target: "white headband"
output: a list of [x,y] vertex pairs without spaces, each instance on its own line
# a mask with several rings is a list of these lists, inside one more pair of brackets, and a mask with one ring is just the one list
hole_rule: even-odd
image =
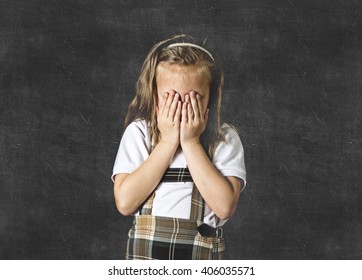
[[170,44],[167,48],[178,47],[182,47],[184,46],[189,47],[193,47],[201,50],[210,56],[213,61],[215,61],[214,57],[213,57],[209,51],[202,47],[196,44],[190,43],[172,43],[174,44]]

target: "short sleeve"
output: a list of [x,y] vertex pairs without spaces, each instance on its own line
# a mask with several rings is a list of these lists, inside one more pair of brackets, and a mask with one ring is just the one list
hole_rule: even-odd
[[122,137],[118,151],[116,156],[115,163],[113,169],[113,173],[111,178],[114,182],[114,175],[121,173],[132,173],[136,169],[148,158],[150,151],[150,141],[146,122],[139,120],[131,123],[126,129]]
[[244,186],[246,183],[246,172],[244,154],[244,149],[242,143],[238,134],[235,129],[228,125],[223,125],[222,129],[223,129],[225,140],[218,145],[215,151],[213,159],[213,163],[215,166],[223,176],[233,176],[242,179],[244,182]]

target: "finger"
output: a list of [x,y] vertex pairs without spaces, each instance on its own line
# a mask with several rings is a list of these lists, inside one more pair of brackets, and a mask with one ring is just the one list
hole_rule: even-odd
[[207,123],[209,116],[209,108],[207,108],[204,116],[204,120],[205,124]]
[[205,116],[206,112],[204,112],[201,100],[201,98],[200,94],[196,94],[196,97],[199,110],[199,114],[200,118],[202,121],[205,120]]
[[193,106],[189,103],[187,103],[187,118],[188,122],[189,122],[193,121],[194,117],[194,113],[192,107]]
[[188,119],[187,104],[189,104],[185,101],[182,105],[182,109],[181,116],[182,116],[181,123],[187,123]]
[[191,102],[191,98],[189,94],[188,93],[185,97],[185,103],[184,101],[186,111],[187,119],[187,121],[189,121],[193,120],[193,112]]
[[177,123],[179,123],[181,118],[182,104],[181,100],[180,102],[179,100],[177,103],[177,106],[175,114],[174,121]]
[[184,102],[186,103],[190,103],[190,97],[188,93],[186,96],[185,94],[184,100],[185,98]]
[[178,104],[179,100],[179,94],[175,93],[174,97],[170,106],[169,115],[169,116],[173,117],[174,116],[177,109]]
[[174,96],[175,92],[174,91],[170,91],[168,94],[168,95],[165,105],[163,113],[164,113],[164,116],[168,117],[169,115],[170,107],[172,103]]
[[192,91],[191,90],[190,95],[191,104],[195,120],[196,119],[198,119],[200,115],[199,112],[198,102],[196,98],[196,92]]

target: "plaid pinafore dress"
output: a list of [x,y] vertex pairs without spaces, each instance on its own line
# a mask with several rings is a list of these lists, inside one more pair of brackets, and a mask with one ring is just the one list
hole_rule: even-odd
[[[185,219],[155,216],[151,215],[154,196],[154,191],[141,207],[137,217],[136,215],[128,235],[126,259],[131,260],[170,259],[172,260],[179,259],[177,260],[197,259],[201,260],[218,259],[222,259],[222,253],[225,248],[221,228],[213,228],[203,223],[204,211],[204,201],[195,185],[194,184],[192,193],[190,219]],[[164,182],[188,182],[193,181],[191,176],[187,168],[169,168],[166,172],[161,181]]]

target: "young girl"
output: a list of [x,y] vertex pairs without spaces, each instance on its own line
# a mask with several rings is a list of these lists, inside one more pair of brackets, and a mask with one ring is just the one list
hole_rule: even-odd
[[144,63],[137,83],[136,94],[129,108],[125,122],[125,131],[120,144],[113,171],[114,192],[117,209],[124,215],[134,215],[135,219],[129,233],[127,246],[126,259],[221,259],[224,248],[223,232],[221,227],[236,209],[240,193],[245,186],[245,170],[243,146],[236,132],[231,126],[220,123],[220,112],[223,81],[223,74],[218,70],[213,55],[201,45],[194,44],[191,37],[180,35],[156,44],[149,53]]

